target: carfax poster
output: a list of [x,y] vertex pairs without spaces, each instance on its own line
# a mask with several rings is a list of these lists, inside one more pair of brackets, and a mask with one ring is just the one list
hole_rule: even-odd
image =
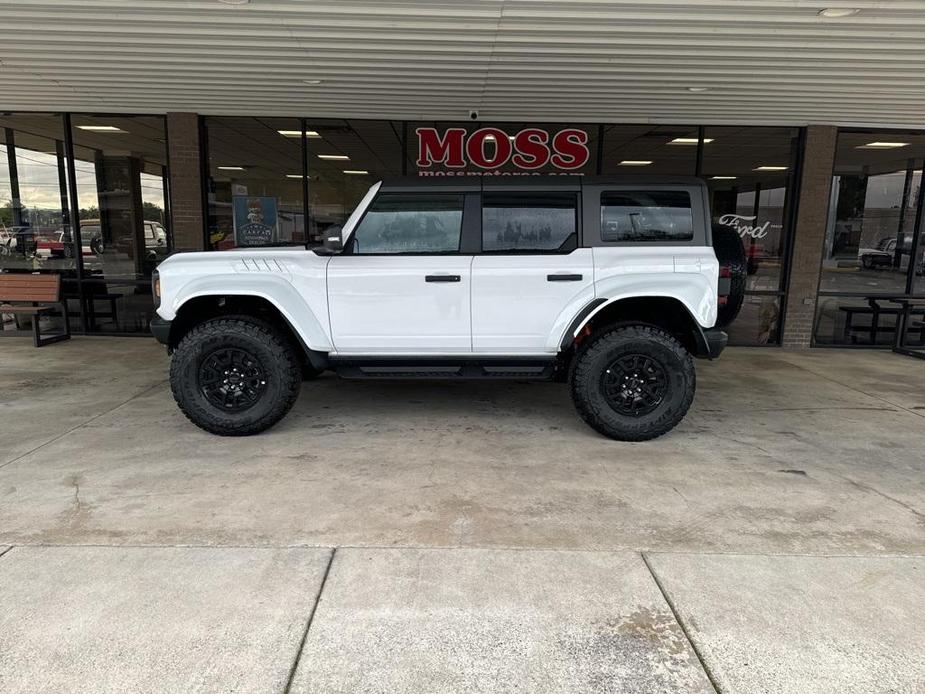
[[273,197],[242,196],[233,196],[233,217],[235,246],[261,246],[276,243],[278,235],[278,227],[277,198]]

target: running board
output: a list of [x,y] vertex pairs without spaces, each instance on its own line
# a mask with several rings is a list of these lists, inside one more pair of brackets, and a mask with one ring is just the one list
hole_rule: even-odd
[[345,359],[330,358],[330,367],[341,377],[347,379],[396,379],[455,380],[478,379],[517,380],[552,380],[557,362],[553,359],[480,359],[466,360],[438,358],[430,359],[391,358]]

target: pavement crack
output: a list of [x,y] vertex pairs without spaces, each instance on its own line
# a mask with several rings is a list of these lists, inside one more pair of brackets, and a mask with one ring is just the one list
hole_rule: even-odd
[[841,473],[828,469],[829,473],[844,480],[859,490],[873,493],[889,501],[898,505],[913,514],[920,521],[925,522],[925,514],[919,511],[909,504],[903,501],[881,491],[871,486],[855,480]]
[[321,581],[310,612],[298,647],[289,672],[285,686],[283,690],[283,694],[289,694],[291,689],[310,629],[324,590],[338,547],[333,547],[329,560]]
[[703,670],[713,689],[716,694],[722,694],[722,691],[713,674],[691,636],[676,607],[673,601],[652,567],[645,552],[641,552],[640,555],[655,584],[669,608],[675,620],[698,660]]

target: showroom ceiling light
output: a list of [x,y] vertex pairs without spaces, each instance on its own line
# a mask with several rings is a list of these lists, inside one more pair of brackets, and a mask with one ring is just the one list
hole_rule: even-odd
[[250,0],[218,0],[220,3],[230,5],[241,5],[248,4]]
[[[675,145],[698,145],[698,138],[693,138],[679,137],[672,140],[668,142],[668,144]],[[713,142],[714,140],[710,138],[704,138],[703,141],[706,144]]]
[[345,170],[342,172],[346,174],[359,175],[368,175],[369,173],[368,171],[364,170]]
[[690,92],[705,92],[709,90],[709,88],[704,86],[690,86],[685,89]]
[[127,131],[115,126],[107,125],[78,125],[77,128],[82,130],[94,132],[126,133]]
[[344,161],[349,160],[349,156],[345,155],[335,154],[318,154],[318,159],[329,160]]
[[300,179],[304,178],[304,175],[300,174],[288,174],[287,173],[286,178],[295,179]]
[[817,12],[819,16],[827,18],[842,18],[852,16],[859,13],[861,9],[853,8],[825,8]]
[[621,160],[618,165],[621,166],[645,166],[654,163],[650,160]]
[[890,149],[908,146],[911,143],[905,142],[874,141],[876,142],[871,142],[864,145],[860,145],[855,148],[866,149]]
[[788,166],[768,165],[763,165],[757,167],[752,170],[757,171],[784,171],[788,169]]
[[318,85],[320,84],[324,81],[320,79],[303,79],[302,82],[307,85]]
[[[298,130],[278,130],[277,132],[285,137],[301,137],[302,131]],[[320,136],[316,131],[308,130],[306,132],[306,137],[313,138],[319,138]]]
[[246,170],[241,166],[218,166],[216,167],[218,170],[231,171],[241,171]]
[[735,176],[725,176],[719,175],[721,176],[712,176],[710,180],[734,180],[738,178]]

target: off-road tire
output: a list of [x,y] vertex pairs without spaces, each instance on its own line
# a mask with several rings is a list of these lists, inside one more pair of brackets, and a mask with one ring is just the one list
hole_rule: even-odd
[[[569,382],[573,403],[580,417],[598,432],[610,438],[623,441],[644,441],[658,437],[669,431],[683,419],[693,400],[696,384],[695,370],[691,356],[679,341],[659,328],[643,325],[632,325],[603,330],[583,344],[575,358]],[[662,369],[667,382],[664,396],[651,412],[632,417],[618,411],[605,398],[603,383],[607,370],[618,358],[639,355],[652,360]]]
[[[243,436],[262,432],[277,423],[292,407],[298,396],[302,379],[301,365],[291,342],[270,324],[260,320],[241,317],[222,317],[206,321],[192,328],[181,340],[173,353],[170,368],[170,380],[172,392],[177,404],[190,421],[206,431],[223,436]],[[266,376],[266,387],[257,401],[247,409],[239,412],[226,412],[210,401],[200,387],[199,373],[201,364],[212,353],[222,348],[242,349],[253,356]]]
[[732,323],[738,315],[742,307],[744,301],[749,265],[746,253],[741,238],[735,229],[726,225],[714,224],[712,228],[712,239],[714,251],[720,266],[727,266],[730,271],[730,291],[725,305],[719,306],[717,318],[715,326],[719,328],[725,327]]

